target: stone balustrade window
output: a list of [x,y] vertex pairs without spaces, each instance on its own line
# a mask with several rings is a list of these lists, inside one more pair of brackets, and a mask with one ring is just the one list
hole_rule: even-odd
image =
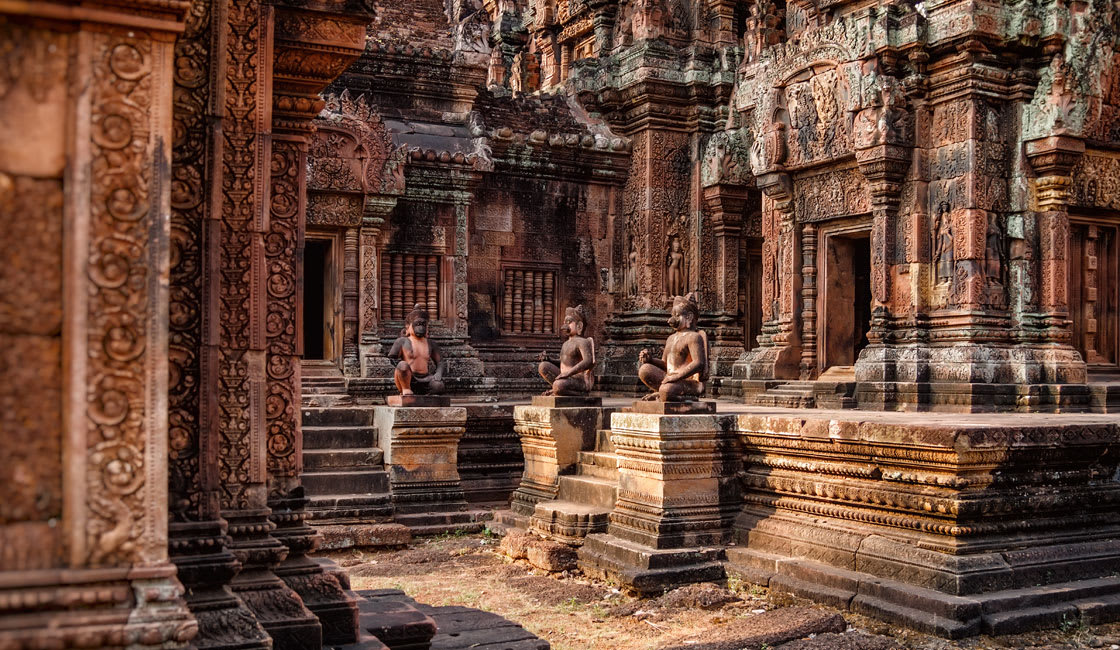
[[440,260],[438,255],[395,253],[384,253],[381,259],[381,318],[385,320],[404,320],[416,304],[424,304],[432,319],[439,319],[439,282]]
[[504,333],[517,335],[526,334],[550,335],[555,333],[556,295],[555,279],[556,275],[553,270],[546,270],[522,268],[505,268],[503,272],[502,327]]

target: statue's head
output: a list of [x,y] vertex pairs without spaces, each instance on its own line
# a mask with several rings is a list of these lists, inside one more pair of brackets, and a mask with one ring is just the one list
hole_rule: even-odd
[[562,333],[570,337],[583,335],[586,325],[586,319],[582,304],[575,307],[570,307],[565,310],[565,314],[564,321],[561,327]]
[[426,336],[430,318],[428,312],[423,305],[418,303],[409,314],[406,323],[406,333],[414,335],[420,339]]
[[697,297],[695,293],[690,293],[686,296],[677,296],[673,298],[673,303],[668,324],[678,331],[690,329],[694,328],[698,320],[699,314],[699,310]]
[[682,248],[682,243],[678,237],[674,236],[671,240],[671,250],[674,252],[681,252]]

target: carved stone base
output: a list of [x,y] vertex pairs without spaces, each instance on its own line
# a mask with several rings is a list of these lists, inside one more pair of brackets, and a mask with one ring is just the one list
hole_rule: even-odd
[[272,570],[288,556],[289,548],[270,534],[273,524],[268,520],[269,510],[263,509],[222,512],[228,522],[232,539],[231,550],[242,562],[243,569],[231,583],[230,588],[251,610],[261,625],[273,640],[275,649],[288,648],[292,650],[311,647],[320,647],[322,643],[322,627],[317,617],[306,607],[298,594],[284,583]]
[[800,375],[801,350],[793,345],[776,345],[772,344],[754,348],[741,357],[733,366],[733,376],[741,379],[758,380],[797,379]]
[[186,603],[198,622],[199,632],[192,644],[201,650],[266,650],[272,647],[271,639],[244,603],[230,591],[227,585],[241,569],[240,563],[227,547],[229,542],[225,522],[218,520],[199,522],[175,522],[169,526],[171,558],[178,570],[178,577],[186,588]]
[[1028,412],[1081,412],[1094,410],[1090,387],[1083,384],[1060,384],[1038,385],[932,382],[859,382],[856,391],[856,398],[861,408],[879,410],[927,411],[974,413],[1019,411]]
[[470,522],[457,466],[458,445],[466,426],[466,409],[462,407],[417,408],[376,407],[375,418],[385,465],[388,470],[395,520],[410,527],[416,532],[419,527],[425,527],[419,532],[436,532],[434,527],[452,530]]
[[734,456],[730,417],[714,415],[665,415],[619,412],[611,416],[611,441],[618,456],[618,499],[610,516],[609,535],[653,549],[670,549],[722,544],[727,540],[729,524],[738,505],[732,477],[739,460]]
[[322,628],[323,644],[342,644],[355,643],[359,637],[357,600],[344,589],[335,573],[325,571],[322,564],[308,557],[319,545],[321,538],[316,530],[306,524],[308,499],[304,498],[302,487],[296,487],[288,498],[270,498],[271,520],[278,526],[272,535],[288,547],[289,554],[274,570],[275,574],[300,596],[305,606],[318,618]]
[[1030,384],[1085,384],[1087,376],[1085,363],[1077,351],[1068,346],[1000,346],[990,343],[958,343],[941,346],[913,345],[901,346],[870,345],[862,351],[855,365],[855,379],[860,382]]
[[578,566],[588,576],[619,583],[626,589],[644,596],[655,595],[682,585],[700,582],[721,582],[726,578],[722,562],[723,548],[701,547],[659,550],[607,534],[595,534],[587,537],[578,552]]
[[736,416],[735,426],[747,459],[740,477],[744,507],[734,526],[738,551],[728,550],[733,562],[774,575],[769,585],[945,636],[1016,632],[1078,619],[1097,621],[1120,617],[1120,583],[1114,571],[1120,564],[1120,483],[1115,478],[1120,459],[1115,450],[1120,428],[1113,416],[1016,415],[1012,414],[915,416],[901,413],[845,412],[813,417],[809,411],[795,414],[749,413]]
[[558,476],[573,469],[579,461],[579,452],[594,450],[598,430],[604,428],[612,410],[599,407],[556,408],[541,406],[515,406],[514,411],[514,427],[520,437],[524,460],[524,470],[519,487],[513,494],[511,508],[518,516],[531,517],[538,502],[557,499]]
[[182,599],[183,588],[175,577],[175,567],[170,564],[143,567],[61,571],[51,570],[15,572],[6,576],[0,590],[0,647],[24,648],[93,647],[114,650],[129,648],[187,648],[198,630],[198,624]]
[[561,408],[586,407],[602,407],[602,398],[589,396],[570,396],[538,395],[531,398],[531,405],[538,407]]

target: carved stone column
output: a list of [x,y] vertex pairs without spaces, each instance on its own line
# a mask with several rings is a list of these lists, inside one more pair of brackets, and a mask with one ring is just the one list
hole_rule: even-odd
[[171,200],[171,225],[170,380],[168,396],[170,485],[168,499],[171,519],[169,551],[187,591],[187,603],[199,624],[199,634],[194,643],[201,648],[270,648],[271,640],[247,607],[227,586],[241,569],[241,562],[230,552],[227,523],[220,514],[218,447],[214,438],[218,421],[206,388],[215,381],[217,349],[202,345],[208,335],[204,324],[217,316],[212,295],[208,301],[205,288],[218,281],[213,249],[207,244],[214,230],[207,227],[213,207],[209,199],[209,185],[218,178],[209,162],[214,147],[209,116],[214,92],[209,80],[209,69],[220,56],[215,56],[214,35],[224,27],[215,21],[222,11],[208,2],[195,1],[191,5],[185,31],[176,41],[173,165],[174,183]]
[[343,371],[348,376],[360,375],[359,340],[359,229],[352,227],[346,229],[344,236],[344,252],[342,298],[343,306]]
[[[286,552],[274,572],[305,604],[324,644],[346,644],[358,641],[358,614],[356,600],[340,582],[335,572],[306,557],[322,542],[319,533],[306,523],[308,501],[301,486],[302,446],[299,375],[301,348],[302,267],[307,203],[307,160],[313,119],[325,105],[318,93],[362,53],[367,16],[306,11],[297,3],[282,2],[264,13],[274,15],[272,126],[270,209],[264,248],[267,262],[267,319],[266,324],[268,505],[275,538],[282,542]],[[344,268],[345,361],[351,368],[357,366],[357,229],[347,231]],[[303,647],[301,639],[309,639],[310,627],[299,612],[283,624],[292,630],[269,630],[280,647]],[[298,626],[291,626],[290,619],[299,619]]]
[[719,184],[704,188],[704,202],[711,213],[713,232],[717,247],[716,256],[717,263],[715,284],[717,293],[714,312],[715,329],[706,324],[715,341],[711,357],[712,375],[727,376],[732,374],[731,366],[739,357],[742,352],[743,333],[741,327],[721,325],[724,321],[735,323],[739,308],[739,240],[749,196],[746,185],[729,185]]
[[1026,142],[1026,154],[1037,175],[1033,182],[1035,209],[1037,210],[1039,297],[1040,314],[1036,326],[1041,330],[1043,346],[1056,348],[1048,359],[1041,359],[1042,376],[1037,380],[1050,383],[1083,383],[1086,378],[1085,366],[1078,353],[1072,349],[1068,297],[1069,229],[1068,209],[1072,184],[1071,174],[1074,166],[1086,150],[1084,140],[1066,135],[1054,135]]
[[802,233],[802,345],[803,343],[800,370],[800,379],[805,380],[816,379],[818,367],[816,332],[817,322],[816,300],[817,294],[817,268],[816,264],[817,242],[817,226],[811,223],[804,225]]
[[379,252],[381,248],[383,226],[397,203],[397,196],[374,195],[366,197],[360,236],[360,265],[359,352],[361,360],[361,376],[366,377],[385,377],[391,375],[392,364],[380,351],[377,333],[379,319],[381,284],[386,279],[381,277]]
[[[855,150],[860,171],[868,181],[872,209],[871,256],[871,279],[872,311],[871,328],[867,335],[869,343],[857,360],[855,369],[859,381],[882,381],[896,379],[894,364],[897,360],[887,348],[889,344],[887,340],[893,302],[892,281],[896,261],[895,246],[901,184],[911,163],[910,147],[884,142],[880,142]],[[864,109],[876,113],[886,109]]]
[[5,234],[0,239],[0,304],[0,450],[8,476],[0,517],[0,647],[184,648],[198,632],[168,556],[168,337],[173,76],[175,39],[188,6],[182,2],[121,2],[96,6],[48,1],[0,4],[0,63],[6,72],[0,102],[0,218]]
[[800,308],[801,274],[795,271],[800,268],[800,228],[794,217],[792,179],[785,172],[771,172],[758,177],[757,183],[771,203],[771,214],[764,224],[764,285],[763,296],[769,298],[769,304],[763,304],[764,323],[760,346],[750,352],[745,362],[745,378],[755,380],[794,379],[799,376],[801,348],[799,320]]

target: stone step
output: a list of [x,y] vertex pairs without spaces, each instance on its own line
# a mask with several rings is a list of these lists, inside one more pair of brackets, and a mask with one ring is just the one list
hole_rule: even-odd
[[580,452],[579,457],[578,475],[604,479],[617,482],[618,478],[618,455],[604,452]]
[[393,511],[390,494],[386,492],[377,494],[331,494],[309,495],[310,501],[308,509],[312,521],[317,522],[357,521],[368,522],[391,517]]
[[307,492],[314,495],[335,494],[373,494],[389,492],[389,480],[387,471],[383,469],[369,470],[327,471],[303,472],[302,477],[302,484]]
[[374,427],[366,426],[303,426],[304,450],[325,449],[362,449],[377,445],[377,431]]
[[613,509],[617,496],[618,485],[616,481],[593,477],[567,475],[559,477],[557,500],[574,502],[600,508]]
[[302,409],[302,422],[304,427],[331,426],[370,426],[374,424],[374,409],[370,407],[341,406],[322,408],[306,407]]
[[595,450],[596,452],[613,453],[615,450],[610,440],[611,433],[612,433],[610,429],[599,429],[596,433],[596,441]]
[[611,509],[569,501],[554,500],[537,503],[529,524],[531,530],[559,542],[571,545],[579,545],[587,535],[607,531]]
[[355,402],[354,398],[347,394],[338,394],[316,395],[302,395],[301,404],[302,408],[325,408],[348,407],[353,406]]
[[342,469],[369,469],[382,466],[383,460],[383,453],[381,449],[373,447],[353,449],[304,449],[304,466],[307,471],[335,470]]
[[347,395],[345,386],[329,386],[307,385],[305,384],[301,386],[301,395],[305,396],[310,395]]

